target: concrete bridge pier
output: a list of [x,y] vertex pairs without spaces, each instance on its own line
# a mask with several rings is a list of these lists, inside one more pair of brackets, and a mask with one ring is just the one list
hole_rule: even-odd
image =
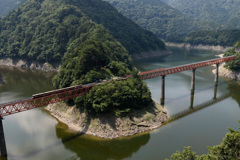
[[163,77],[162,75],[162,79],[161,90],[161,100],[160,98],[161,105],[164,105],[165,101],[165,76],[166,78],[165,74]]
[[192,70],[192,74],[191,87],[191,95],[194,95],[195,87],[195,73],[196,69],[194,69]]
[[0,156],[7,156],[7,152],[5,140],[3,126],[2,122],[2,118],[0,116]]
[[218,84],[219,70],[219,63],[217,63],[216,66],[215,81],[214,79],[215,85],[216,87]]

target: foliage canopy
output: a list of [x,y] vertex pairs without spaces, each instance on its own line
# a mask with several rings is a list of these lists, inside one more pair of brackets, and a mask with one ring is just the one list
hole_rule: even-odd
[[[61,62],[62,58],[69,49],[77,46],[79,42],[83,42],[88,39],[89,32],[92,32],[91,28],[94,23],[101,24],[110,31],[110,34],[114,36],[130,53],[138,53],[146,51],[161,49],[165,50],[165,44],[152,33],[141,28],[130,20],[124,17],[119,13],[109,4],[100,0],[28,0],[18,8],[10,13],[6,16],[0,19],[0,56],[33,60],[41,62],[47,62],[51,63],[56,62]],[[87,19],[90,23],[84,23]]]
[[230,132],[227,133],[222,141],[220,145],[217,145],[212,147],[208,147],[210,153],[206,155],[199,156],[195,153],[191,151],[191,147],[186,147],[182,152],[182,153],[178,151],[171,156],[170,160],[174,160],[178,159],[185,160],[235,160],[240,159],[240,132],[237,130],[229,129]]
[[216,29],[221,26],[213,22],[209,22],[201,20],[195,20],[188,17],[178,10],[159,0],[136,0],[138,1],[130,0],[104,0],[109,2],[116,8],[124,15],[132,20],[142,27],[155,33],[158,37],[163,39],[167,41],[173,41],[173,40],[177,42],[191,31],[202,30],[212,30]]
[[78,98],[76,101],[79,106],[84,105],[89,113],[96,114],[100,113],[113,112],[115,115],[120,116],[125,113],[132,111],[130,110],[139,109],[145,107],[151,102],[152,102],[151,95],[151,94],[147,86],[141,79],[137,78],[132,78],[128,79],[119,81],[116,80],[109,83],[105,83],[101,85],[97,86],[94,86],[87,95],[85,99]]

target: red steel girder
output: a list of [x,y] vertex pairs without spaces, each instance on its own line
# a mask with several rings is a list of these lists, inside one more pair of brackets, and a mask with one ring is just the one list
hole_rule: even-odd
[[[164,69],[164,68],[159,69],[145,72],[142,72],[138,74],[141,78],[143,80],[157,77],[161,76],[165,76],[169,74],[172,74],[184,71],[195,69],[203,67],[208,66],[225,62],[236,59],[235,58],[235,56],[229,56],[227,57],[219,58],[205,61],[189,64],[184,65],[175,67],[167,68]],[[129,74],[127,77],[131,77]]]
[[4,104],[1,106],[0,107],[0,117],[1,117],[24,111],[39,107],[54,103],[59,102],[77,97],[83,95],[84,95],[89,92],[90,88],[91,88],[95,85],[93,84],[85,87],[74,89],[69,91],[61,92],[63,93],[54,94],[33,99],[32,97],[25,99],[17,101],[11,103]]
[[[85,94],[89,92],[90,88],[97,84],[94,83],[92,84],[86,85],[81,88],[78,88],[59,93],[57,93],[33,99],[32,97],[25,99],[8,103],[0,105],[0,117],[1,117],[28,110],[35,108],[62,101],[74,98]],[[206,61],[189,64],[180,66],[163,69],[159,69],[145,72],[142,72],[138,74],[143,80],[157,77],[175,73],[194,69],[207,66],[221,63],[236,59],[235,58],[235,56],[230,56],[228,57],[220,58]],[[130,75],[129,75],[125,78],[129,78],[132,76]]]

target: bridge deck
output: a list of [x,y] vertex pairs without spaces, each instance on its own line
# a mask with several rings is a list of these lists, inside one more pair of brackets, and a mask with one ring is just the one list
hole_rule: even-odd
[[169,74],[172,74],[184,71],[191,70],[199,68],[208,66],[225,62],[230,61],[235,59],[235,56],[227,56],[229,57],[220,58],[204,61],[183,65],[173,67],[169,68],[164,68],[150,71],[142,72],[138,74],[141,78],[143,80],[147,79],[154,78],[161,76],[165,76]]
[[[47,92],[52,94],[48,95],[40,97],[31,97],[24,99],[10,102],[2,104],[0,104],[0,117],[1,117],[28,110],[39,107],[58,102],[74,98],[85,94],[88,93],[91,88],[96,85],[98,85],[101,83],[90,83],[92,84],[87,84],[80,87],[81,88],[76,88],[72,87],[70,91],[68,87],[68,89],[65,89],[67,90],[61,89],[61,93],[55,92],[55,94],[54,91]],[[194,69],[211,65],[216,64],[236,59],[235,58],[235,56],[228,56],[230,57],[219,58],[201,62],[184,65],[164,69],[160,69],[144,72],[142,72],[138,74],[143,80],[157,77],[184,71]],[[125,78],[130,78],[131,76],[130,75]]]

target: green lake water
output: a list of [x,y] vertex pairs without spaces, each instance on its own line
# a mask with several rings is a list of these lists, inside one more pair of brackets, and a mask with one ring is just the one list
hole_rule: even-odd
[[[227,82],[220,77],[215,99],[216,98],[226,95],[224,99],[195,112],[188,114],[177,119],[152,132],[130,137],[113,140],[105,140],[75,132],[68,130],[64,124],[60,123],[41,108],[35,109],[4,117],[3,123],[8,155],[8,159],[41,160],[51,160],[55,159],[72,160],[78,159],[85,160],[105,160],[120,159],[143,160],[160,160],[171,157],[169,156],[178,150],[183,150],[184,146],[192,146],[192,150],[199,154],[203,154],[207,153],[207,146],[218,145],[230,127],[236,130],[240,124],[236,121],[240,119],[240,86],[233,82]],[[0,73],[6,78],[6,84],[0,87],[0,103],[6,102],[28,97],[35,93],[43,92],[52,89],[51,78],[56,73],[49,73],[5,67],[0,67]],[[191,110],[190,103],[191,99],[190,92],[191,79],[192,71],[187,71],[175,74],[166,76],[166,94],[165,107],[170,117],[183,111]],[[198,50],[187,50],[175,48],[169,48],[173,53],[167,56],[142,60],[133,64],[141,71],[146,71],[155,69],[164,68],[216,58],[218,52]],[[193,107],[206,103],[214,99],[214,75],[211,71],[216,67],[213,66],[201,68],[196,70],[196,81]],[[161,78],[145,80],[151,91],[153,99],[159,102],[161,90]]]

